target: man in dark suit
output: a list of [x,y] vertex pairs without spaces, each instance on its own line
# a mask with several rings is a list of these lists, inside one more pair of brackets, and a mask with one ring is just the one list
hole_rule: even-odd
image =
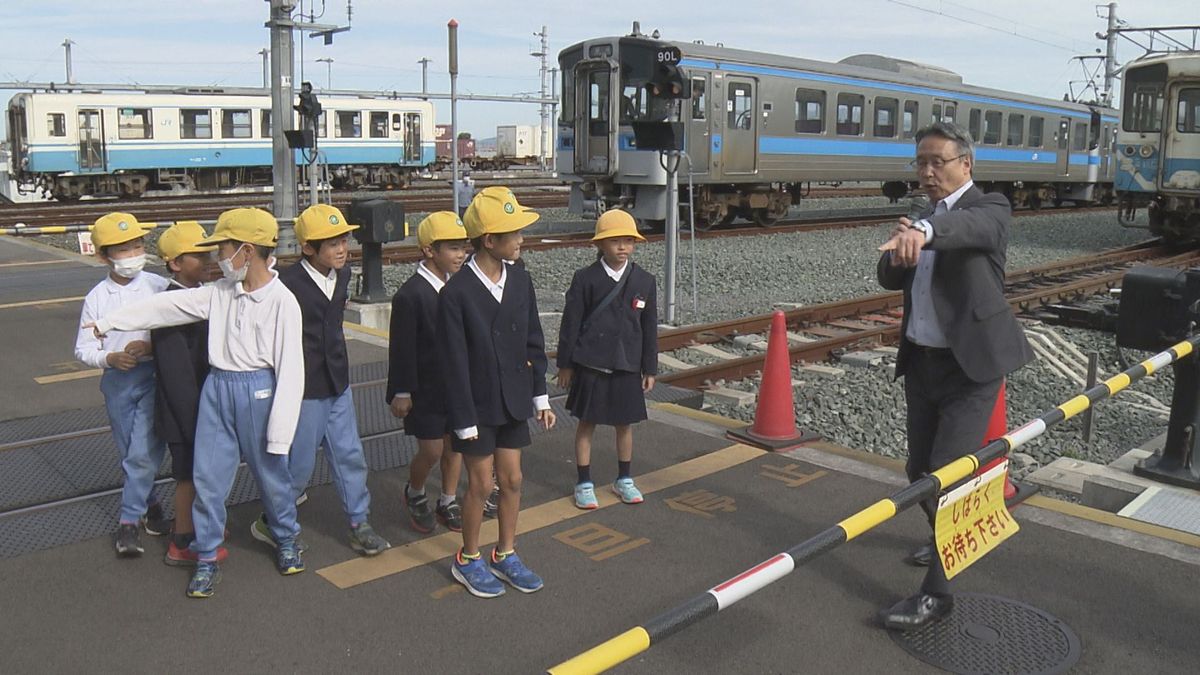
[[[906,469],[911,481],[981,447],[1003,377],[1033,359],[1032,352],[1004,296],[1004,274],[1011,207],[1003,195],[979,191],[972,183],[973,153],[971,136],[955,124],[939,122],[917,132],[916,169],[920,184],[934,206],[914,221],[903,217],[885,245],[877,270],[879,284],[889,290],[904,290],[904,313],[895,376],[905,376],[909,460]],[[901,630],[914,630],[945,617],[953,609],[953,598],[939,557],[928,548],[913,557],[930,565],[919,593],[879,613],[885,627]],[[921,504],[933,525],[936,499]]]

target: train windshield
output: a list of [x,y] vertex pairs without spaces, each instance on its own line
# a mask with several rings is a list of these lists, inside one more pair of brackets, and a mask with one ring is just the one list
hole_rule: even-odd
[[1125,131],[1138,132],[1160,132],[1162,127],[1164,92],[1167,70],[1166,64],[1157,64],[1126,71],[1124,81],[1123,124]]
[[660,43],[647,43],[622,40],[620,47],[620,91],[621,95],[620,124],[627,124],[634,121],[660,121],[668,119],[674,109],[675,101],[650,95],[648,84],[653,76],[657,65],[656,59],[662,47]]
[[1177,131],[1185,133],[1200,133],[1200,88],[1186,88],[1179,91],[1179,95],[1176,122]]
[[559,55],[559,65],[562,78],[561,113],[559,120],[561,126],[572,126],[575,114],[575,78],[574,67],[583,57],[583,47],[564,51]]

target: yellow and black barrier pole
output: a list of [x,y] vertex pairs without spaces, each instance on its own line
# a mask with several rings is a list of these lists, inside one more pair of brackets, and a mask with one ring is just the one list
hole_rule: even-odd
[[[90,231],[94,228],[92,224],[79,224],[77,225],[33,227],[6,227],[0,228],[0,236],[30,236],[72,233]],[[170,227],[174,222],[158,223],[138,222],[140,226],[147,230],[163,227]],[[216,221],[195,221],[204,224],[212,224]]]
[[1113,396],[1133,383],[1187,356],[1200,347],[1200,336],[1194,336],[1089,389],[978,450],[954,461],[788,550],[772,557],[666,612],[547,670],[552,675],[579,675],[600,673],[629,659],[668,637],[724,609],[785,576],[801,565],[855,538],[892,518],[898,513],[938,494],[942,489],[966,479],[983,466],[1039,436],[1051,427],[1079,414],[1099,401]]

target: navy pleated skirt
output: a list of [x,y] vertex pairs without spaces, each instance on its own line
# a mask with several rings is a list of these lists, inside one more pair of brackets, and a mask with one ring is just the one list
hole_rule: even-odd
[[618,371],[606,373],[577,365],[566,403],[567,409],[578,419],[596,424],[616,426],[632,424],[647,419],[647,412],[640,373]]

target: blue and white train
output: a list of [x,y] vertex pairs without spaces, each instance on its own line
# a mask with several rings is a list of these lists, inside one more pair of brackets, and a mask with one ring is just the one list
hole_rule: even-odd
[[[1043,202],[1106,203],[1113,199],[1111,154],[1118,120],[1116,110],[966,85],[960,76],[942,69],[874,55],[861,55],[830,63],[699,44],[657,41],[636,32],[630,36],[589,39],[563,50],[558,57],[563,79],[562,114],[558,122],[558,171],[572,184],[571,209],[584,214],[618,206],[651,223],[666,218],[665,173],[658,153],[637,149],[632,122],[668,120],[682,124],[682,142],[687,155],[680,168],[681,202],[687,202],[686,187],[690,170],[697,223],[709,226],[742,217],[769,226],[800,200],[806,182],[880,181],[885,195],[897,199],[913,188],[913,133],[937,119],[966,126],[977,141],[975,179],[982,188],[1005,193],[1014,204],[1038,208]],[[678,59],[677,68],[690,82],[691,98],[678,101],[655,96],[652,80],[662,59]]]
[[[179,94],[21,93],[9,100],[7,124],[13,173],[22,191],[43,191],[60,200],[73,200],[86,195],[136,197],[151,189],[209,190],[272,183],[271,98],[264,96]],[[403,186],[410,174],[433,162],[435,154],[433,106],[428,101],[322,98],[324,110],[317,126],[318,145],[335,187]],[[304,162],[297,150],[297,163]]]
[[1123,73],[1122,123],[1117,135],[1115,185],[1122,211],[1127,218],[1139,207],[1148,207],[1149,227],[1153,233],[1174,241],[1192,241],[1200,239],[1200,52],[1148,55],[1128,64]]

